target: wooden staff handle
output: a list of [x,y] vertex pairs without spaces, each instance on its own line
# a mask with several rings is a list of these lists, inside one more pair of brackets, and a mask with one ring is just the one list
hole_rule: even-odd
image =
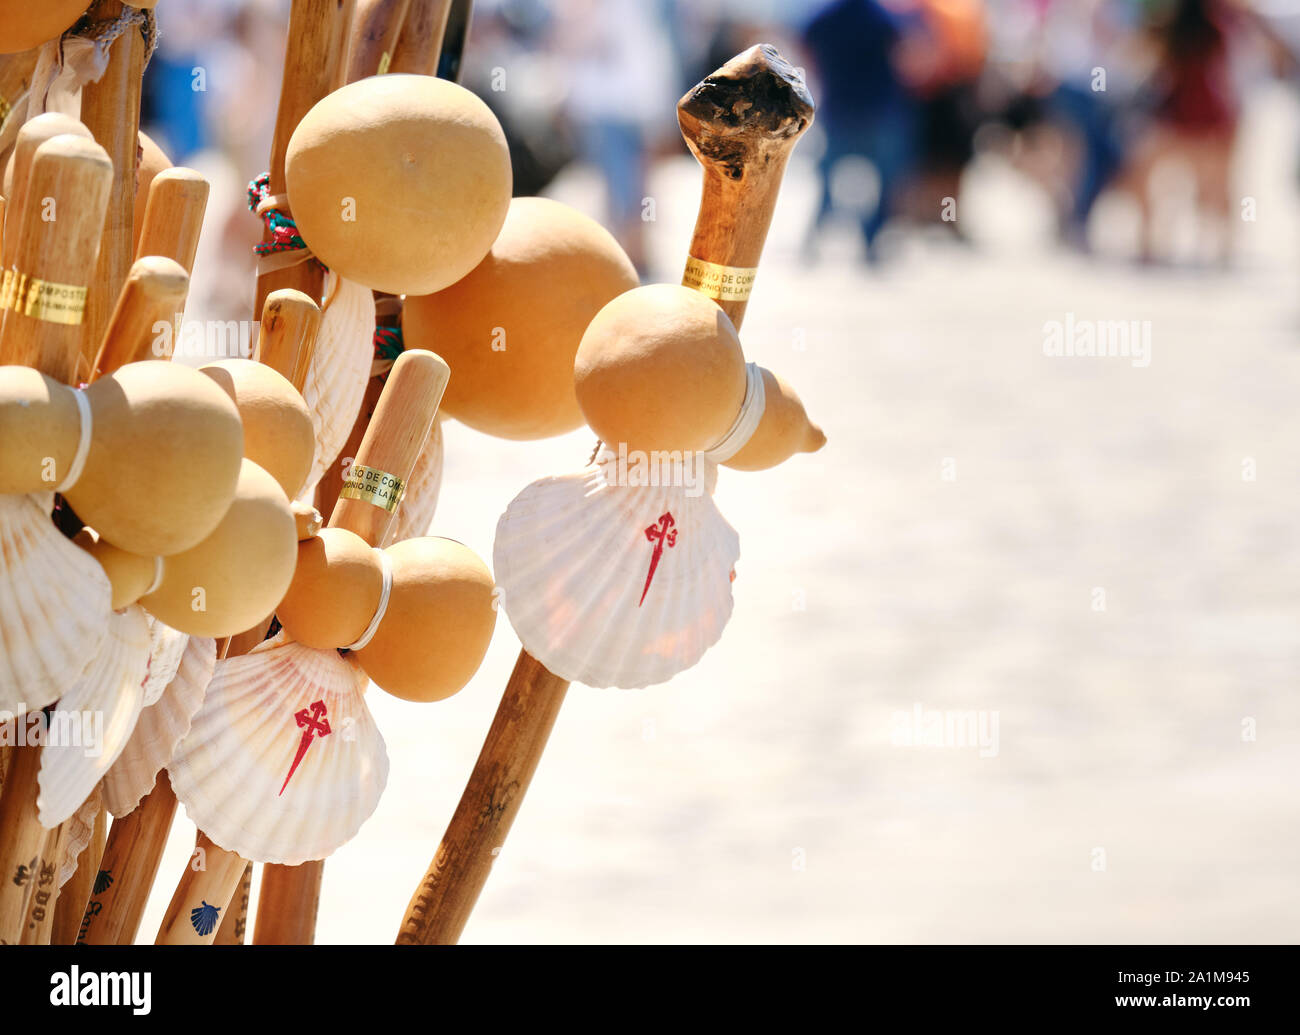
[[552,673],[525,651],[521,652],[471,776],[431,864],[411,900],[396,940],[397,944],[447,945],[458,941],[525,797],[570,684]]
[[153,790],[126,816],[114,820],[109,831],[97,877],[100,889],[93,894],[82,918],[78,942],[88,944],[131,944],[135,941],[143,913],[162,858],[177,806],[165,768],[159,773]]
[[[678,119],[683,136],[704,169],[702,197],[690,251],[691,260],[730,269],[752,272],[758,265],[788,158],[799,137],[813,121],[814,106],[801,74],[770,45],[757,45],[732,59],[697,85],[677,103]],[[739,329],[746,306],[751,275],[741,272],[717,293],[707,290]],[[693,287],[700,274],[688,263],[684,282]]]
[[268,295],[263,306],[259,331],[259,340],[253,357],[259,362],[269,366],[290,381],[298,392],[302,393],[315,350],[322,314],[316,302],[302,292],[291,289],[281,289]]
[[[146,57],[146,41],[139,26],[131,26],[114,40],[109,47],[107,68],[99,79],[82,87],[81,119],[110,157],[115,173],[102,233],[94,284],[88,298],[82,338],[83,361],[88,367],[100,342],[134,255],[134,206],[139,148],[139,121],[142,79]],[[119,0],[95,0],[85,14],[92,22],[112,21],[121,16],[128,7]]]
[[129,363],[160,357],[154,346],[159,337],[159,325],[175,329],[184,308],[190,277],[180,263],[160,255],[150,255],[136,261],[131,268],[118,299],[88,379],[92,382]]
[[32,366],[68,384],[78,376],[79,345],[88,287],[91,282],[112,175],[112,165],[103,149],[96,142],[72,135],[61,135],[42,142],[32,158],[27,189],[28,204],[19,217],[12,266],[6,267],[4,297],[7,302],[0,351],[5,362]]
[[[706,169],[702,199],[690,255],[716,265],[757,267],[786,160],[798,136],[812,120],[812,103],[798,73],[770,46],[759,46],[737,56],[687,94],[677,106],[684,134]],[[397,938],[397,944],[452,944],[459,939],[523,800],[567,692],[568,682],[552,673],[526,651],[521,651],[487,738],[455,812],[426,874],[413,896]],[[738,327],[743,320],[745,300],[719,301]]]
[[411,0],[357,0],[352,22],[349,49],[345,67],[345,81],[349,83],[378,74],[384,74],[389,71],[395,45],[403,26]]
[[27,920],[30,900],[40,873],[52,866],[57,875],[57,865],[46,856],[46,831],[37,818],[36,793],[41,751],[40,745],[27,744],[14,748],[6,775],[4,794],[0,799],[0,944],[21,944]]
[[395,45],[388,72],[433,76],[437,74],[442,45],[452,4],[450,0],[409,0],[405,19]]
[[[382,472],[406,484],[431,431],[440,401],[450,376],[449,366],[434,353],[423,350],[409,350],[401,354],[392,367],[352,467],[354,473],[360,468]],[[350,498],[345,494],[335,503],[328,527],[344,528],[357,534],[372,546],[379,546],[395,515],[395,506],[390,509],[364,498]],[[348,476],[349,485],[356,478],[355,473]],[[379,484],[371,479],[368,484]]]
[[[286,190],[284,165],[290,138],[301,119],[317,102],[341,85],[348,34],[355,0],[292,0],[282,83],[268,171],[270,194],[284,194]],[[319,264],[308,261],[258,275],[255,311],[261,312],[266,296],[277,289],[290,288],[302,291],[314,300],[322,297],[323,271]]]
[[106,844],[107,822],[107,810],[103,808],[101,799],[101,806],[95,818],[91,840],[79,856],[76,869],[73,875],[61,889],[55,911],[51,943],[58,945],[72,945],[78,941],[87,906],[94,893]]
[[210,191],[209,182],[197,171],[184,167],[174,167],[159,172],[150,183],[136,257],[161,256],[174,260],[188,273],[192,271]]
[[229,905],[245,872],[247,861],[235,853],[222,848],[200,831],[197,837],[196,849],[170,902],[156,941],[160,945],[212,944],[216,937],[221,917]]
[[[447,364],[437,355],[421,349],[404,352],[394,364],[348,476],[348,483],[380,486],[385,479],[407,483],[428,437],[450,374]],[[297,866],[265,865],[263,871],[255,935],[256,944],[309,944],[313,938],[324,860],[315,860]],[[343,497],[335,505],[328,526],[352,531],[373,547],[380,546],[396,512],[366,499]],[[373,481],[360,479],[362,469],[379,473]]]
[[6,216],[5,248],[2,255],[3,269],[9,269],[14,262],[13,250],[18,241],[17,222],[27,206],[27,192],[31,162],[38,147],[51,138],[66,134],[79,135],[89,140],[93,138],[90,132],[82,123],[68,115],[55,112],[47,112],[27,121],[18,132],[13,152],[13,167]]

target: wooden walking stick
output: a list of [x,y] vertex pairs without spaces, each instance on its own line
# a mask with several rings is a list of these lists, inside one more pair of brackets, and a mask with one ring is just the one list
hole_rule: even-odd
[[[274,207],[286,212],[284,164],[289,141],[295,128],[310,108],[340,84],[343,75],[347,34],[353,14],[354,0],[292,0],[284,69],[267,180],[268,200],[280,199]],[[290,288],[301,291],[313,299],[322,298],[323,271],[318,263],[300,261],[260,270],[258,274],[256,308],[260,312],[266,296],[275,289]],[[264,236],[265,243],[273,240],[269,228]]]
[[[99,349],[90,378],[92,382],[126,364],[147,357],[157,322],[171,323],[183,306],[188,287],[188,277],[181,267],[170,259],[153,256],[135,262],[129,273],[109,323],[104,341]],[[65,906],[63,911],[75,913],[76,923],[65,921],[65,927],[79,925],[89,894],[77,901],[80,885],[62,889],[58,883],[58,871],[62,866],[69,820],[46,832],[42,857],[53,861],[56,867],[52,886],[45,887],[46,873],[40,873],[33,897],[23,941],[29,944],[46,944],[52,935],[57,908],[67,892],[74,900]],[[92,849],[88,846],[81,854],[86,867],[98,871],[99,857],[87,858]]]
[[136,259],[151,255],[166,257],[180,264],[188,274],[192,272],[211,186],[199,172],[185,167],[172,167],[158,173],[150,183],[140,238],[136,250]]
[[388,73],[394,49],[406,17],[410,0],[358,0],[353,18],[350,45],[346,62],[346,81],[351,82],[371,75]]
[[[109,832],[101,866],[109,881],[89,904],[83,922],[80,940],[88,944],[129,944],[135,941],[143,911],[158,870],[178,804],[165,768],[157,774],[155,786],[132,811],[116,819]],[[320,324],[320,310],[312,300],[298,291],[277,291],[267,298],[263,309],[256,355],[259,360],[273,367],[299,387]],[[154,213],[154,189],[170,193],[168,185],[158,186],[159,176],[151,189],[149,213]],[[197,229],[199,220],[181,220]],[[178,249],[192,254],[192,247],[183,246]]]
[[409,0],[401,31],[397,38],[388,69],[389,73],[407,73],[433,76],[437,73],[452,0]]
[[79,856],[75,872],[61,888],[54,912],[54,925],[50,942],[57,945],[71,945],[77,942],[86,907],[95,891],[100,872],[100,864],[105,845],[107,829],[107,815],[101,801],[94,822],[91,839]]
[[[78,357],[79,325],[96,252],[111,176],[111,165],[103,149],[90,140],[67,134],[50,138],[36,148],[31,161],[26,196],[30,198],[14,232],[13,265],[7,265],[0,300],[5,306],[5,322],[0,337],[2,362],[33,366],[66,384],[74,379]],[[37,820],[36,805],[41,746],[27,743],[12,753],[0,808],[0,943],[16,944],[23,938],[34,880],[58,871],[58,860],[51,858],[45,830]],[[55,221],[41,219],[52,205],[60,217]]]
[[[445,364],[430,352],[414,351],[405,353],[394,366],[376,415],[353,465],[360,478],[369,470],[403,483],[408,477],[431,426],[449,373]],[[203,845],[206,869],[187,869],[176,889],[157,939],[159,944],[209,944],[215,936],[218,917],[228,908],[247,861],[207,839]],[[390,502],[360,490],[354,498],[340,498],[331,517],[330,527],[348,529],[373,546],[379,544],[394,514]],[[298,893],[296,889],[313,887],[310,883],[294,879],[268,889],[264,879],[259,906],[259,927],[263,911],[267,911],[266,923],[282,924],[271,915],[282,909],[300,908],[314,914],[315,902]],[[182,789],[176,767],[172,766],[173,780]],[[291,873],[297,867],[281,867]],[[296,923],[290,918],[283,926]]]
[[[799,74],[768,45],[747,50],[694,88],[677,105],[683,135],[704,166],[704,191],[684,283],[715,298],[739,324],[770,220],[788,155],[812,118],[813,106]],[[458,941],[525,796],[570,684],[525,650],[519,656],[473,772],[429,868],[413,896],[397,938],[397,944],[449,944]]]
[[99,254],[94,287],[88,298],[82,341],[84,363],[89,364],[100,342],[134,256],[133,237],[142,76],[153,37],[153,14],[115,0],[94,0],[85,17],[96,28],[123,21],[126,27],[109,45],[107,69],[96,82],[86,84],[82,89],[81,118],[96,140],[106,149],[115,171]]

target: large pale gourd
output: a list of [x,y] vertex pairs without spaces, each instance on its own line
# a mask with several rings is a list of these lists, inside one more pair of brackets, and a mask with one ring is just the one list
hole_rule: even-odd
[[344,528],[323,528],[318,535],[299,543],[297,563],[291,585],[276,611],[279,621],[292,638],[307,646],[323,649],[343,647],[358,641],[367,628],[379,605],[382,589],[382,568],[376,552],[359,536]]
[[288,498],[273,477],[250,460],[243,461],[234,498],[215,530],[191,550],[164,559],[162,584],[153,592],[141,598],[140,603],[165,624],[192,635],[218,637],[229,636],[249,628],[274,610],[291,583],[298,546],[295,524]]
[[265,364],[245,359],[229,359],[206,365],[199,370],[217,383],[235,403],[241,419],[244,438],[244,455],[272,475],[291,499],[303,488],[310,470],[315,448],[313,424],[305,401],[284,376]]
[[158,360],[128,364],[84,389],[93,414],[93,434],[84,473],[64,495],[79,517],[115,546],[145,556],[175,554],[195,546],[214,531],[234,496],[242,459],[243,437],[238,410],[228,395],[209,378],[192,369]]
[[7,54],[16,53],[34,48],[47,41],[55,39],[74,24],[88,6],[90,0],[0,0],[0,53]]
[[496,616],[493,598],[493,577],[484,563],[467,547],[448,539],[427,537],[403,541],[386,549],[394,573],[387,611],[369,645],[354,653],[369,677],[381,688],[397,697],[418,702],[441,700],[459,691],[475,673],[490,643]]
[[741,410],[746,388],[745,361],[737,332],[729,319],[713,301],[692,289],[670,285],[653,285],[626,292],[607,304],[594,318],[584,334],[574,364],[575,395],[589,425],[610,449],[692,451],[711,449],[727,432]]
[[0,494],[23,494],[54,489],[63,479],[73,462],[78,442],[79,420],[73,389],[29,367],[0,366]]
[[636,270],[611,234],[591,218],[553,200],[519,197],[512,202],[505,223],[489,254],[466,276],[437,294],[407,297],[403,309],[403,331],[407,348],[426,348],[442,356],[455,371],[441,402],[441,411],[484,433],[510,439],[535,439],[562,434],[584,423],[573,389],[573,363],[583,332],[604,305],[639,284]]
[[285,168],[289,204],[300,234],[317,257],[340,276],[394,294],[429,294],[445,288],[472,270],[487,253],[502,226],[510,200],[512,178],[505,134],[487,106],[470,92],[448,81],[424,76],[393,74],[363,79],[328,94],[301,119],[288,145]]

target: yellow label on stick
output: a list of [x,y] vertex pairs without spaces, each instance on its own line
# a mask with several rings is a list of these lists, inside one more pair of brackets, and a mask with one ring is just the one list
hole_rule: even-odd
[[715,300],[730,301],[745,301],[749,298],[757,269],[725,266],[708,262],[692,256],[688,258],[682,281],[683,286],[696,290]]
[[67,325],[80,325],[83,319],[88,289],[82,286],[60,284],[47,281],[32,279],[27,284],[24,298],[20,292],[18,308],[25,315],[42,321]]
[[79,286],[62,284],[30,278],[14,269],[6,269],[0,284],[0,309],[11,309],[25,316],[48,322],[70,325],[82,324],[88,288]]
[[372,504],[390,513],[395,511],[402,498],[406,484],[396,476],[378,469],[353,463],[345,475],[339,498],[353,499]]

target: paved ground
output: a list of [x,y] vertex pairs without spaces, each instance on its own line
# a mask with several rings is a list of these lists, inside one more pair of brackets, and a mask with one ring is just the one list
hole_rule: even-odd
[[[1296,105],[1272,95],[1252,113],[1242,157],[1242,192],[1257,198],[1259,222],[1242,225],[1243,259],[1230,273],[1151,270],[1072,257],[1041,243],[1033,196],[997,167],[977,170],[966,206],[979,249],[916,239],[880,274],[850,264],[843,240],[813,269],[800,264],[796,245],[813,187],[804,169],[793,172],[745,326],[748,353],[790,379],[830,436],[826,450],[763,474],[724,473],[717,500],[742,537],[735,615],[723,640],[692,672],[648,691],[572,690],[539,773],[465,941],[1294,941],[1300,916],[1296,793],[1300,739],[1300,493],[1300,310],[1296,289],[1300,215],[1294,191]],[[518,648],[503,619],[488,659],[468,690],[445,704],[418,707],[371,694],[393,761],[390,787],[373,821],[327,865],[320,941],[390,941],[472,766]],[[438,531],[489,556],[497,514],[531,478],[581,465],[589,434],[529,446],[497,442],[452,425]],[[1044,323],[1074,319],[1151,321],[1151,362],[1043,356]],[[898,714],[931,711],[997,713],[998,750],[900,746]],[[686,163],[660,170],[655,248],[670,279],[694,219],[696,176]],[[179,823],[145,929],[151,937],[193,832]],[[559,187],[562,197],[590,198],[580,178]]]

